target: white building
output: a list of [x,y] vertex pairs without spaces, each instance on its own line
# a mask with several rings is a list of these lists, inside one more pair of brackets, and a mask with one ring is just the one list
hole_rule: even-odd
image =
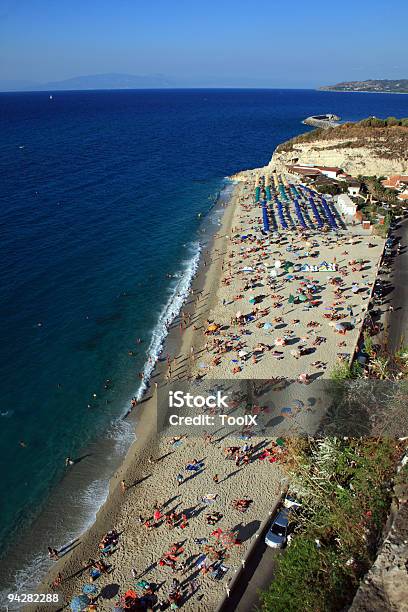
[[357,205],[353,202],[348,194],[341,194],[337,196],[337,206],[341,213],[345,215],[352,216],[354,217],[357,211]]
[[360,192],[360,183],[355,182],[348,184],[348,194],[351,196],[358,196]]

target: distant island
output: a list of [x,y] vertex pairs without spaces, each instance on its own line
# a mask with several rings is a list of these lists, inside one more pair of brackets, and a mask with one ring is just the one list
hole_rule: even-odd
[[408,79],[390,80],[386,79],[382,80],[377,80],[369,79],[371,80],[342,82],[334,85],[324,86],[320,87],[319,90],[324,91],[334,91],[357,92],[388,93],[408,93]]
[[99,74],[79,76],[64,80],[39,83],[30,81],[0,80],[0,91],[51,91],[84,90],[135,89],[139,89],[144,88],[148,89],[161,88],[167,88],[175,85],[163,74],[137,75],[117,73],[107,73],[105,74]]

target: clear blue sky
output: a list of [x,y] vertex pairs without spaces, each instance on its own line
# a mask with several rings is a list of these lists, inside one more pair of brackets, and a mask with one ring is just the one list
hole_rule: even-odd
[[320,0],[77,0],[0,0],[0,79],[18,79],[40,81],[60,80],[79,75],[114,72],[137,74],[162,73],[181,85],[232,86],[308,87],[345,80],[373,78],[408,78],[408,46],[407,41],[408,1],[396,0],[390,4],[384,0],[337,0],[332,2]]

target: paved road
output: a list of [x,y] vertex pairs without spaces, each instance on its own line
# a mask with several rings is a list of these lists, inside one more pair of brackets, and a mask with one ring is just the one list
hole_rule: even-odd
[[391,279],[394,289],[390,295],[391,303],[394,309],[389,318],[389,328],[388,332],[390,349],[394,350],[398,349],[401,343],[408,343],[408,220],[405,220],[394,232],[397,241],[401,242],[402,249],[400,254],[395,256],[393,272]]
[[262,542],[259,553],[260,557],[259,563],[254,574],[248,583],[240,601],[236,608],[235,607],[236,612],[252,612],[256,607],[260,608],[260,603],[258,594],[260,590],[266,590],[273,580],[274,576],[274,570],[276,557],[281,551],[275,549],[271,549]]
[[223,608],[223,612],[253,612],[256,606],[260,608],[258,593],[260,589],[266,589],[272,582],[274,575],[274,568],[276,556],[282,552],[277,549],[272,549],[266,546],[262,538],[246,566],[245,570],[241,575],[239,580],[225,607]]
[[[392,288],[386,290],[384,307],[382,309],[385,313],[382,318],[383,323],[388,327],[387,334],[389,347],[393,352],[400,347],[401,343],[408,344],[408,221],[406,218],[394,231],[392,235],[395,239],[396,243],[400,242],[402,247],[400,255],[396,255],[396,248],[393,249],[394,254],[391,265],[392,269],[391,274],[381,274],[380,277],[385,282],[390,281]],[[391,304],[394,311],[390,312],[387,310]]]

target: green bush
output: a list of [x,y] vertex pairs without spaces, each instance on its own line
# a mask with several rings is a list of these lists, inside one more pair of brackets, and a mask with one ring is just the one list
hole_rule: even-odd
[[341,589],[347,590],[347,582],[341,568],[337,568],[331,552],[325,549],[318,548],[314,540],[305,535],[299,535],[279,560],[275,579],[268,591],[261,594],[262,610],[266,612],[299,612],[304,611],[331,610],[333,603],[333,593]]

